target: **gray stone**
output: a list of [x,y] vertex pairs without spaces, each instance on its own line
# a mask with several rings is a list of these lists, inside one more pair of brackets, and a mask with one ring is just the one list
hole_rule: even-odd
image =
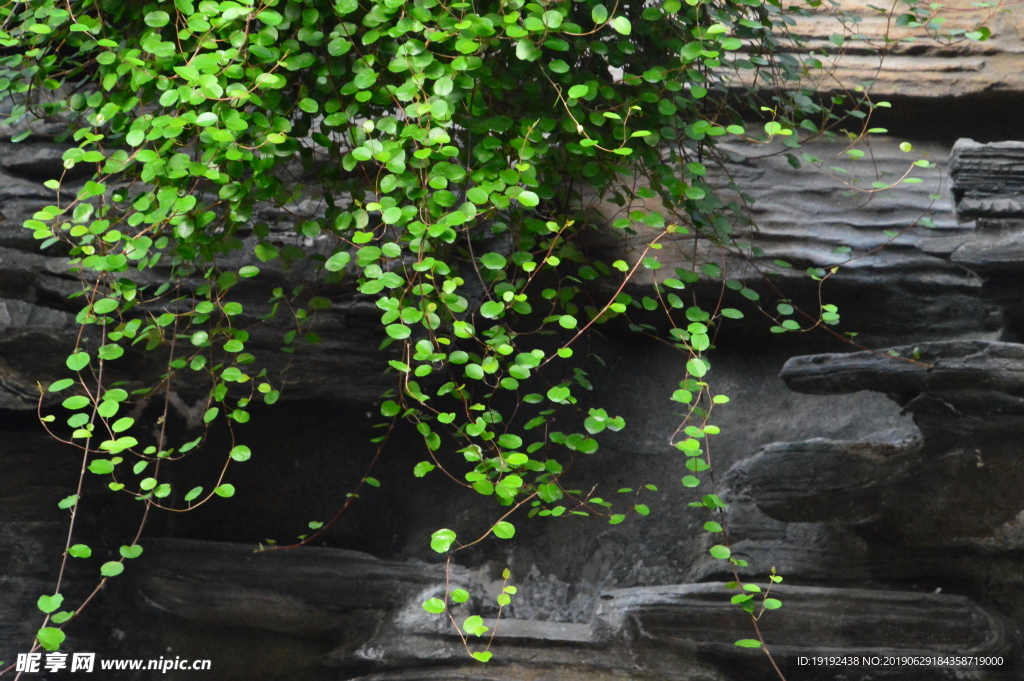
[[[805,274],[808,267],[838,268],[821,287],[821,302],[837,304],[842,316],[841,330],[855,329],[867,345],[887,345],[944,338],[997,339],[1005,326],[1002,306],[988,299],[983,276],[966,266],[974,253],[995,251],[1006,236],[990,230],[957,223],[945,176],[949,145],[931,142],[917,144],[914,155],[901,151],[897,137],[872,137],[870,165],[829,160],[847,170],[849,175],[827,174],[806,164],[798,169],[789,165],[782,146],[723,145],[735,160],[724,165],[728,175],[713,175],[711,182],[725,191],[726,180],[736,182],[752,200],[750,216],[756,227],[734,224],[732,238],[749,245],[740,257],[684,232],[661,239],[664,248],[656,254],[663,265],[659,270],[640,269],[628,290],[635,296],[649,295],[652,282],[673,276],[677,266],[691,271],[708,262],[722,267],[726,277],[740,281],[757,292],[769,312],[779,299],[789,299],[813,315],[817,312],[820,285]],[[623,258],[634,264],[659,230],[637,226],[635,236],[609,229],[594,239],[594,247],[608,249],[608,258]],[[851,190],[850,182],[860,189],[877,179],[901,177],[910,170],[923,181],[873,195]],[[763,319],[741,295],[727,290],[722,303],[748,312],[748,322],[730,322],[731,327],[762,324]],[[718,299],[722,287],[718,277],[705,277],[695,288],[698,296],[710,301]],[[838,150],[825,143],[808,143],[803,152],[831,160]],[[594,202],[593,209],[602,221],[609,221],[621,209],[613,203]],[[636,208],[658,211],[673,219],[657,199],[640,201]],[[919,155],[926,155],[937,167],[919,170],[910,164]],[[918,223],[924,216],[934,221],[929,229]],[[775,261],[784,261],[793,267],[779,267]]]
[[[1003,656],[1006,664],[1002,672],[1011,669],[1015,630],[1001,617],[960,596],[889,591],[772,585],[770,594],[783,602],[782,609],[765,613],[758,622],[767,647],[778,664],[800,679],[809,675],[838,678],[852,670],[837,669],[819,671],[795,666],[799,657],[832,656],[845,657],[959,655]],[[615,590],[602,595],[601,606],[594,619],[595,637],[611,642],[627,638],[633,649],[666,647],[698,653],[704,659],[733,660],[748,665],[765,662],[762,651],[742,649],[732,645],[737,638],[755,638],[751,616],[730,602],[731,592],[721,582]],[[932,678],[963,678],[962,673],[948,668],[931,670]],[[898,676],[906,671],[868,664],[871,674]],[[969,674],[966,678],[990,678],[983,673]]]
[[1024,218],[1024,142],[1012,141],[982,144],[970,139],[959,139],[950,154],[950,174],[958,219],[963,221],[981,218],[999,219]]
[[821,438],[800,442],[771,444],[763,448],[754,456],[737,464],[730,472],[730,485],[744,488],[763,512],[776,519],[788,522],[829,522],[855,523],[873,518],[880,512],[884,499],[897,493],[913,473],[911,461],[922,445],[920,434],[916,430],[893,433],[891,438],[857,442],[828,440]]

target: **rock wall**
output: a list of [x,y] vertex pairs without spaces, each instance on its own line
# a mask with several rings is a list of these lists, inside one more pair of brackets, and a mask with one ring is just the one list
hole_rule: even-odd
[[[747,235],[765,254],[724,263],[731,276],[771,296],[757,270],[781,258],[799,269],[840,266],[823,291],[861,343],[879,350],[857,352],[829,335],[769,335],[758,325],[738,325],[712,355],[715,388],[733,399],[720,410],[714,456],[728,506],[733,552],[750,563],[740,574],[762,582],[773,567],[786,578],[775,590],[785,605],[760,623],[782,671],[788,679],[1011,679],[1024,674],[1024,472],[1018,460],[1024,429],[1024,249],[1024,144],[951,141],[964,133],[987,142],[1009,133],[1000,115],[984,116],[985,107],[1020,101],[1021,14],[998,14],[991,44],[900,46],[885,62],[878,91],[895,100],[893,131],[914,128],[915,146],[939,165],[917,184],[881,196],[853,195],[835,179],[769,152],[730,169],[753,198],[758,229]],[[235,480],[239,496],[189,515],[155,518],[142,542],[146,550],[69,631],[68,651],[96,651],[103,657],[212,659],[212,678],[226,680],[500,681],[625,679],[734,681],[777,678],[763,654],[731,645],[751,630],[722,583],[733,578],[709,555],[704,513],[689,507],[696,494],[677,483],[688,470],[666,443],[678,420],[668,396],[686,373],[674,351],[612,328],[591,350],[606,359],[590,402],[626,419],[627,430],[607,437],[578,480],[600,481],[606,497],[621,487],[659,486],[645,498],[653,514],[615,526],[579,518],[522,521],[515,543],[488,542],[465,554],[448,578],[475,596],[453,614],[495,615],[502,570],[509,567],[519,591],[495,628],[492,663],[475,663],[446,620],[424,612],[419,603],[444,591],[444,566],[428,548],[430,532],[446,524],[469,532],[493,520],[492,507],[441,485],[423,486],[410,473],[419,456],[415,434],[399,432],[394,452],[375,469],[383,490],[367,494],[317,548],[255,552],[270,537],[286,542],[312,519],[327,519],[362,475],[372,456],[369,413],[385,384],[383,355],[371,353],[375,308],[341,286],[329,292],[337,302],[317,322],[325,344],[299,351],[285,403],[254,416],[277,425]],[[66,514],[55,507],[73,485],[79,462],[36,427],[37,381],[53,380],[76,327],[68,295],[77,287],[58,254],[40,251],[19,225],[50,198],[42,182],[59,174],[62,147],[42,133],[16,145],[0,141],[0,553],[0,658],[11,660],[41,621],[32,604],[54,579]],[[74,564],[65,593],[70,602],[87,594],[107,543],[138,516],[138,508],[87,490],[82,499],[94,521],[82,529],[100,547],[91,564]],[[915,656],[948,654],[1002,657],[1004,664],[987,668],[876,666],[856,670],[800,665],[800,658],[818,656]],[[899,177],[909,164],[895,137],[872,141],[873,172]],[[247,291],[246,309],[259,310],[273,285],[309,279],[305,271],[280,269]],[[797,302],[816,304],[817,286],[783,272],[778,283]],[[915,112],[946,107],[975,126],[955,131]],[[592,245],[634,258],[644,233],[624,241],[596,238]],[[112,679],[194,679],[197,672],[110,674]],[[268,326],[251,343],[257,348],[276,348],[281,329]],[[680,236],[663,253],[691,259],[694,244]],[[284,215],[267,214],[282,240],[292,238]],[[825,20],[804,27],[816,41],[831,33]],[[188,425],[188,394],[184,388],[177,423]],[[839,150],[819,145],[809,152],[826,158]],[[850,77],[868,67],[852,55]],[[141,358],[130,371],[148,370]]]

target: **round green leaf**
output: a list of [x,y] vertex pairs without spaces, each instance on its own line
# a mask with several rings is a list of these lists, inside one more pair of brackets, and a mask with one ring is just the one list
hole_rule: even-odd
[[45,650],[54,651],[58,650],[61,644],[65,639],[65,634],[61,629],[52,627],[45,627],[38,630],[36,637],[40,644]]
[[485,268],[492,270],[500,270],[506,267],[507,262],[505,257],[497,253],[490,252],[483,255],[480,259]]
[[91,548],[89,546],[82,544],[76,544],[68,547],[68,554],[73,557],[78,558],[89,558],[92,554]]
[[539,198],[537,194],[529,190],[525,190],[520,192],[517,198],[520,204],[526,207],[534,207],[539,205]]
[[494,525],[492,529],[494,533],[498,538],[505,539],[511,539],[515,533],[515,528],[510,522],[502,521]]
[[40,596],[37,602],[37,607],[43,612],[48,614],[57,610],[63,601],[63,596],[59,593],[52,596],[46,595]]
[[116,310],[119,304],[116,299],[106,298],[97,301],[92,305],[94,313],[99,314],[106,314]]
[[691,358],[686,364],[687,372],[697,378],[702,378],[707,372],[707,367],[701,358]]
[[92,403],[90,401],[87,397],[77,395],[66,398],[62,403],[63,407],[70,410],[76,410],[84,408]]
[[351,260],[351,255],[346,251],[341,251],[334,254],[324,263],[324,268],[332,272],[340,271],[344,269]]
[[90,355],[83,351],[77,351],[68,357],[65,364],[73,371],[79,371],[87,366],[90,360]]
[[251,457],[251,451],[249,447],[244,445],[235,445],[230,452],[230,457],[237,462],[243,462],[249,460]]
[[102,564],[100,571],[104,577],[114,577],[120,575],[124,570],[124,566],[121,562],[115,561],[110,561]]
[[456,533],[449,529],[442,529],[432,533],[430,545],[435,552],[442,553],[447,552],[456,538]]
[[436,614],[442,613],[447,608],[443,600],[436,598],[432,598],[423,602],[422,606],[425,611]]
[[116,433],[124,432],[130,428],[134,423],[134,418],[124,417],[114,422],[111,426],[111,430]]
[[402,324],[390,324],[385,329],[388,336],[397,340],[402,340],[411,337],[411,330],[409,327]]
[[729,548],[723,545],[714,545],[709,551],[711,556],[717,559],[727,559],[731,556],[731,552]]
[[233,485],[229,484],[222,484],[217,487],[212,491],[219,496],[227,498],[232,497],[235,493],[235,489]]
[[102,475],[112,473],[114,469],[114,465],[110,460],[104,459],[96,459],[91,462],[88,468],[93,473]]
[[583,84],[579,84],[571,87],[568,92],[569,97],[574,98],[581,98],[585,96],[589,93],[589,87]]
[[162,27],[168,24],[170,20],[169,13],[162,11],[152,11],[145,15],[144,20],[147,25],[156,28]]
[[136,545],[126,546],[128,545],[124,545],[119,548],[120,555],[128,559],[133,559],[139,557],[143,552],[143,547]]

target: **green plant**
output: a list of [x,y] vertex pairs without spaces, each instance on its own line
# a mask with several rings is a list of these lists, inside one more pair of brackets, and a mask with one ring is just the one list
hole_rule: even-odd
[[[166,405],[176,384],[206,381],[205,423],[246,424],[252,400],[276,403],[283,383],[249,350],[244,318],[287,314],[294,323],[284,346],[319,340],[308,324],[330,301],[310,285],[275,290],[266,310],[246,310],[232,296],[268,268],[308,260],[328,286],[350,277],[376,305],[397,386],[379,408],[384,419],[411,421],[422,437],[427,458],[414,468],[417,477],[445,476],[504,507],[488,534],[460,544],[453,529],[437,530],[430,546],[449,555],[490,535],[511,540],[514,512],[543,516],[592,515],[615,524],[650,511],[637,497],[624,504],[561,486],[567,464],[599,450],[599,433],[625,428],[624,420],[596,406],[576,414],[579,395],[591,387],[579,341],[606,323],[621,319],[637,332],[660,336],[681,351],[688,376],[672,396],[686,411],[670,442],[687,457],[686,487],[699,487],[712,470],[705,439],[718,433],[710,415],[729,398],[713,394],[707,379],[716,334],[761,295],[707,258],[663,276],[659,252],[667,241],[686,235],[755,262],[761,252],[735,236],[751,225],[742,188],[723,178],[722,139],[758,147],[777,142],[793,163],[824,164],[799,152],[800,141],[855,123],[850,145],[867,134],[874,103],[864,87],[825,100],[804,84],[825,66],[821,54],[793,55],[802,43],[787,31],[796,16],[823,11],[849,22],[839,5],[784,6],[770,0],[571,2],[396,0],[179,0],[144,4],[101,0],[29,0],[0,7],[0,89],[14,102],[7,125],[23,125],[25,138],[38,118],[67,124],[65,169],[86,165],[93,177],[81,186],[53,179],[54,202],[25,223],[44,248],[63,243],[82,282],[79,343],[67,359],[68,376],[47,388],[64,397],[67,431],[49,415],[55,436],[82,451],[83,468],[144,503],[143,521],[117,561],[103,564],[97,589],[143,551],[138,543],[150,509],[185,510],[235,494],[229,469],[260,453],[237,441],[224,453],[220,476],[185,489],[166,483],[165,468],[204,449],[204,435],[184,443],[163,424],[153,440],[125,407],[143,399]],[[645,236],[642,252],[605,261],[587,253],[593,205],[609,202],[620,208],[608,229]],[[45,617],[36,644],[52,651],[63,641],[62,627],[85,605],[61,612],[60,578],[53,594],[39,598]],[[295,220],[289,239],[255,216],[261,206],[289,207],[306,196],[323,201],[319,214]],[[131,389],[115,371],[123,356],[144,351],[160,356],[164,366],[145,387]],[[839,311],[825,303],[801,325],[787,301],[769,313],[777,333],[837,324]],[[74,542],[79,489],[61,503],[72,520],[64,560],[90,558],[91,548]],[[683,297],[702,276],[722,280],[723,297],[711,302]],[[712,491],[693,503],[716,516],[706,528],[720,534],[722,500]],[[463,597],[454,592],[423,604],[432,613]],[[644,296],[627,286],[646,271],[654,282]],[[710,549],[713,556],[740,566],[725,542]],[[938,29],[916,4],[912,22]],[[459,633],[482,635],[481,622],[472,618]],[[306,543],[331,525],[314,521]],[[507,585],[498,602],[505,606],[515,589]],[[733,599],[753,613],[753,598]],[[761,611],[778,606],[765,595]]]

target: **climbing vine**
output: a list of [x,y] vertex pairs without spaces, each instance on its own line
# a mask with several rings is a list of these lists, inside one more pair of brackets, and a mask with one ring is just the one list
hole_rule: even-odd
[[[613,524],[650,513],[641,496],[654,482],[619,491],[623,502],[563,486],[562,475],[576,460],[599,452],[601,433],[627,427],[622,417],[580,402],[591,386],[586,337],[608,323],[660,338],[678,349],[687,375],[673,395],[683,414],[668,443],[686,457],[685,487],[711,489],[692,503],[713,515],[704,528],[721,539],[709,551],[734,571],[733,601],[757,618],[782,603],[735,573],[746,562],[731,554],[707,442],[720,431],[710,418],[728,399],[707,382],[715,339],[748,309],[761,309],[777,333],[833,327],[839,310],[825,302],[802,317],[788,301],[763,306],[760,294],[729,271],[718,254],[727,252],[763,272],[790,267],[785,262],[763,265],[763,252],[740,236],[750,231],[749,198],[729,177],[727,161],[744,151],[786,154],[792,164],[826,165],[799,148],[812,137],[845,138],[851,161],[877,107],[865,86],[824,97],[818,91],[856,32],[855,18],[836,3],[783,4],[773,0],[554,1],[498,0],[214,0],[137,3],[114,0],[29,0],[0,6],[0,89],[12,104],[5,124],[25,140],[42,121],[63,123],[65,177],[46,182],[54,200],[25,223],[43,248],[62,248],[80,282],[77,344],[66,360],[67,376],[46,386],[39,415],[55,437],[82,452],[79,487],[60,503],[71,521],[59,579],[37,604],[45,616],[33,645],[56,651],[68,625],[104,583],[142,553],[143,524],[153,510],[181,512],[234,495],[230,470],[259,454],[257,423],[241,438],[253,402],[276,403],[288,381],[250,347],[253,327],[275,317],[288,320],[283,349],[320,342],[312,322],[346,282],[379,310],[382,346],[396,385],[379,406],[390,432],[396,420],[409,421],[423,439],[424,457],[412,474],[430,480],[445,478],[502,506],[488,534],[464,541],[450,528],[433,533],[431,548],[447,555],[490,537],[513,538],[513,516],[593,515]],[[143,519],[118,559],[98,565],[98,586],[83,604],[66,605],[60,591],[67,562],[89,560],[93,549],[77,540],[76,518],[87,474],[142,502]],[[168,428],[168,408],[176,389],[204,396],[203,424],[225,423],[233,437],[228,451],[211,451],[205,432],[188,441]],[[893,25],[948,41],[988,38],[988,28],[943,32],[941,7],[910,2]],[[292,289],[274,288],[264,308],[246,309],[235,294],[302,262],[314,274]],[[791,26],[810,14],[829,14],[838,28],[829,46],[809,48]],[[170,467],[191,456],[219,457],[219,474],[183,486],[171,483]],[[669,273],[659,257],[665,245],[681,238],[701,243],[701,254]],[[641,249],[609,257],[591,244],[600,231],[642,238]],[[458,588],[423,605],[436,614],[470,596]],[[709,302],[692,293],[700,278],[721,281],[721,295]],[[158,357],[159,370],[141,377],[125,367],[140,356]],[[479,616],[455,625],[465,642],[488,631]],[[907,174],[895,181],[877,177],[871,192],[914,181],[910,156]],[[325,532],[331,523],[312,522],[302,544]],[[506,572],[499,608],[517,592]],[[606,226],[593,217],[610,205],[615,213]],[[759,631],[740,646],[765,647]],[[808,275],[822,282],[832,273],[812,267]]]

